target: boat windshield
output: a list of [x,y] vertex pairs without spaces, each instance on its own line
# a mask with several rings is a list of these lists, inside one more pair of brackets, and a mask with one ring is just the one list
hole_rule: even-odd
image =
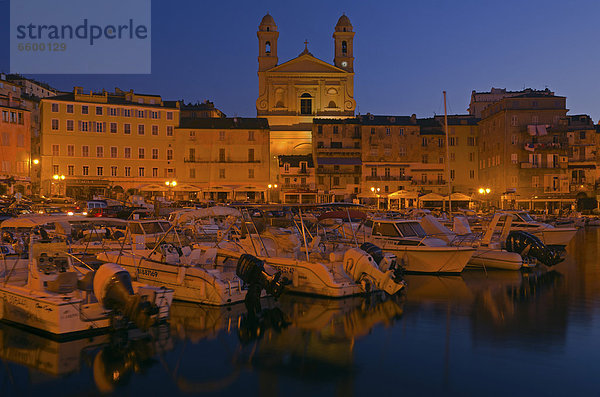
[[525,212],[522,212],[518,214],[521,219],[526,222],[534,222],[534,221],[531,217],[529,213]]
[[417,237],[421,238],[426,236],[426,233],[422,227],[418,222],[401,222],[396,224],[397,228],[403,237]]
[[162,233],[168,230],[170,225],[168,222],[150,222],[146,223],[141,223],[143,229],[146,234],[151,234]]

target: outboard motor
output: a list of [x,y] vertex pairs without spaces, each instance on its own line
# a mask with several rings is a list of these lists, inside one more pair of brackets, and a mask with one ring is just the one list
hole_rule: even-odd
[[248,291],[245,300],[246,305],[249,311],[260,311],[260,296],[263,289],[268,293],[275,297],[281,296],[283,285],[279,280],[281,272],[276,273],[273,277],[264,271],[264,262],[261,260],[249,254],[242,254],[239,259],[237,264],[236,271],[237,276],[245,282],[248,286]]
[[392,269],[394,276],[394,280],[398,282],[402,280],[404,275],[404,268],[396,260],[396,256],[392,254],[385,254],[381,248],[374,244],[369,242],[365,242],[359,248],[364,251],[370,255],[378,266],[381,271],[385,272]]
[[564,259],[558,252],[548,247],[536,236],[530,233],[523,231],[511,231],[508,235],[506,241],[506,250],[510,252],[514,252],[518,253],[522,256],[528,256],[536,259],[547,266],[553,266],[563,261]]
[[94,293],[99,302],[107,309],[112,310],[122,315],[132,322],[141,330],[146,330],[155,323],[155,316],[159,311],[157,306],[147,301],[143,300],[140,295],[134,294],[132,286],[130,274],[124,269],[118,265],[113,263],[106,263],[99,267],[94,276],[93,287]]
[[393,270],[389,269],[383,272],[374,260],[368,253],[361,249],[355,248],[351,248],[346,251],[343,258],[343,267],[345,272],[357,283],[361,284],[366,292],[370,292],[376,290],[382,290],[391,295],[395,294],[404,288],[405,284],[403,280],[397,280]]

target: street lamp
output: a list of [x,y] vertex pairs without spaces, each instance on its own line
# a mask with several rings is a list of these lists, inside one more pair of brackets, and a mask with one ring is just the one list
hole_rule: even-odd
[[267,187],[268,187],[267,196],[267,202],[271,202],[272,200],[272,189],[277,189],[278,185],[276,184],[268,184]]
[[485,200],[485,196],[489,195],[491,193],[491,189],[489,187],[485,188],[482,187],[478,189],[478,193],[484,197]]
[[[52,178],[53,178],[53,180],[57,181],[58,185],[58,196],[61,196],[61,181],[64,181],[66,177],[63,175],[54,174]],[[51,184],[54,185],[54,183]]]
[[379,191],[380,193],[380,188],[378,187],[376,188],[374,187],[369,188],[371,189],[372,193],[376,194],[377,200],[377,208],[379,211],[380,207],[380,202],[379,197],[380,199]]

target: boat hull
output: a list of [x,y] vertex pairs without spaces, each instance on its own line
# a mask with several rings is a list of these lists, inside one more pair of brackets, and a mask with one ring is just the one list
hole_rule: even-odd
[[395,254],[407,272],[424,273],[458,273],[462,272],[475,250],[469,247],[456,247],[448,246],[442,247],[398,245],[391,247],[383,247],[384,251]]
[[179,300],[219,306],[233,304],[244,300],[247,290],[243,288],[241,280],[232,272],[224,273],[216,269],[211,270],[193,266],[187,266],[180,264],[170,264],[149,259],[127,252],[120,253],[115,251],[100,254],[96,257],[103,261],[117,263],[128,271],[136,281],[159,287],[166,287],[174,291],[174,299]]
[[467,267],[490,269],[488,268],[507,270],[519,270],[523,265],[523,259],[518,253],[501,250],[494,250],[483,247],[476,249],[468,263]]

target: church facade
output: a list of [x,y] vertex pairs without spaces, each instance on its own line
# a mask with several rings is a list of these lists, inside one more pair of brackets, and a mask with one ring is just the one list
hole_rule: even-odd
[[347,16],[343,15],[339,18],[333,34],[334,44],[334,59],[332,65],[315,57],[309,52],[305,41],[305,49],[295,58],[280,64],[277,53],[277,42],[279,34],[273,17],[268,14],[263,17],[257,33],[259,45],[258,67],[259,95],[256,102],[257,116],[269,119],[270,132],[271,158],[275,159],[271,175],[277,175],[277,156],[308,154],[312,152],[312,126],[313,118],[341,118],[354,117],[356,102],[354,98],[354,85],[353,28]]

